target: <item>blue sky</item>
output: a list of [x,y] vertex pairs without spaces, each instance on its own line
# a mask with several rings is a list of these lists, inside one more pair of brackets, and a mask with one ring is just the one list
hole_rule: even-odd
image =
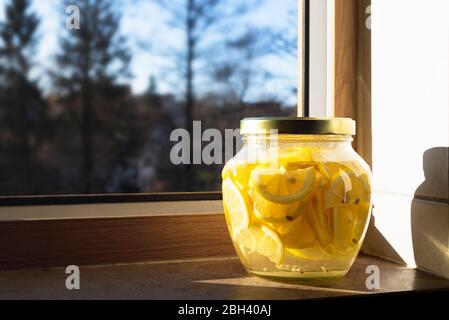
[[[163,93],[174,92],[173,81],[164,80],[167,68],[174,67],[173,60],[152,50],[145,50],[137,43],[150,38],[152,43],[161,44],[167,47],[176,47],[183,43],[183,34],[166,26],[168,14],[157,6],[153,0],[141,0],[136,4],[123,6],[121,30],[123,34],[127,36],[133,55],[131,70],[133,77],[130,83],[134,93],[142,93],[148,86],[148,81],[151,75],[155,76],[158,80],[158,90]],[[33,70],[33,75],[39,82],[41,87],[45,89],[49,87],[45,74],[46,69],[53,67],[52,58],[58,48],[58,38],[64,27],[61,9],[60,0],[34,0],[33,7],[42,19],[39,31],[39,43],[38,50],[35,60],[40,67]],[[252,90],[249,99],[257,99],[264,95],[276,95],[290,105],[295,103],[293,95],[288,91],[292,84],[296,83],[296,61],[282,59],[275,55],[268,55],[255,62],[256,66],[277,75],[274,79]],[[296,8],[296,0],[265,0],[262,6],[248,14],[244,19],[244,23],[262,28],[266,27],[280,29],[288,27],[289,12]],[[0,20],[4,20],[4,7],[6,0],[0,0]]]

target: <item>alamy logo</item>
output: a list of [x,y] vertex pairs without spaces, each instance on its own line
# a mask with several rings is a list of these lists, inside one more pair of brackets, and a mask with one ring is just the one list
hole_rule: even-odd
[[70,275],[66,278],[65,286],[66,285],[67,290],[80,290],[80,270],[78,266],[74,265],[71,265],[66,267],[65,273]]
[[367,29],[370,30],[371,30],[371,18],[372,20],[371,13],[371,5],[370,5],[366,7],[365,13],[369,16],[366,19],[365,24]]
[[[175,165],[188,165],[192,164],[197,165],[201,164],[212,165],[216,164],[220,165],[226,162],[234,156],[234,150],[239,151],[243,145],[239,129],[224,129],[224,135],[217,129],[210,128],[202,132],[201,121],[193,121],[192,137],[188,130],[180,128],[173,130],[170,136],[170,141],[177,143],[171,148],[170,155],[171,163]],[[271,151],[271,155],[277,151],[277,130],[271,130],[268,135],[271,139],[266,139],[266,144],[260,144],[256,152],[241,154],[241,158],[251,162],[255,162],[266,153],[268,147]]]
[[366,267],[365,273],[369,275],[365,281],[365,285],[368,290],[379,290],[380,288],[380,270],[378,266],[374,265],[370,265]]
[[69,30],[75,30],[73,29],[79,30],[80,28],[80,10],[78,6],[74,5],[70,5],[68,6],[67,6],[65,11],[68,16],[67,15],[66,22],[66,28]]

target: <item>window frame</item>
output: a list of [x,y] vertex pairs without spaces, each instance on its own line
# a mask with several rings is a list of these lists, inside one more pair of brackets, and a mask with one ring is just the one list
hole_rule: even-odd
[[[131,203],[152,202],[181,201],[222,200],[221,191],[211,191],[209,192],[174,192],[152,193],[140,193],[118,194],[84,194],[50,195],[34,196],[36,195],[26,196],[0,196],[0,207],[17,206],[64,205],[97,204]],[[0,212],[0,222],[1,220],[1,210]]]
[[[298,8],[302,8],[298,17],[298,29],[304,36],[298,38],[298,116],[321,115],[338,116],[356,118],[357,123],[362,123],[363,128],[370,128],[370,119],[360,119],[357,115],[357,111],[363,103],[365,110],[370,110],[370,93],[358,94],[357,77],[364,79],[370,83],[370,72],[369,57],[365,57],[370,50],[370,34],[363,30],[361,20],[364,10],[369,4],[371,0],[345,0],[341,1],[333,0],[315,0],[311,6],[311,0],[298,0]],[[51,195],[0,196],[0,207],[5,206],[91,204],[98,203],[122,203],[160,201],[174,201],[221,200],[221,191],[208,191],[206,192],[172,192],[156,193],[110,194],[73,194]],[[362,155],[371,164],[370,145],[370,130],[361,130],[359,125],[355,146],[366,146],[362,151]],[[310,110],[309,101],[312,95],[311,91],[317,91],[322,95],[328,95],[326,110]],[[309,67],[309,63],[320,64],[325,64],[326,74],[323,74],[323,69],[319,70]],[[331,58],[327,60],[312,58],[318,54],[322,56],[324,52]],[[311,80],[310,71],[319,71]],[[311,15],[320,16],[311,22]],[[311,38],[320,38],[311,45]],[[367,116],[371,113],[365,112]],[[359,15],[359,21],[356,20]]]
[[[16,254],[16,260],[0,255],[0,269],[9,268],[62,266],[72,258],[80,264],[134,262],[161,257],[149,251],[142,252],[142,243],[128,235],[144,230],[168,235],[167,230],[157,229],[168,224],[157,222],[168,217],[184,225],[183,233],[194,236],[198,230],[195,218],[201,215],[205,222],[202,230],[203,242],[214,241],[229,248],[229,236],[223,232],[225,225],[220,192],[115,194],[73,195],[19,196],[0,196],[0,248],[16,248],[15,243],[21,243]],[[334,57],[330,66],[329,80],[333,87],[332,99],[335,116],[351,116],[364,126],[364,130],[358,129],[358,134],[369,141],[370,133],[370,112],[356,112],[361,108],[370,111],[371,105],[367,95],[360,99],[356,79],[368,79],[370,75],[370,50],[366,49],[370,42],[369,32],[365,32],[365,9],[371,0],[324,0],[330,4],[329,21],[332,34],[327,38],[334,43],[330,47],[333,51]],[[113,226],[113,235],[102,229],[97,242],[85,243],[84,236],[101,228],[102,223]],[[119,245],[129,249],[129,254],[116,255],[113,251],[104,248],[115,248],[118,239],[122,239]],[[80,242],[80,245],[72,245],[70,254],[64,250],[64,244]],[[367,142],[363,155],[365,158],[370,155],[370,146]],[[28,258],[27,252],[42,253],[42,258],[37,254]],[[18,210],[23,213],[15,218],[10,215]],[[309,53],[300,57],[299,65],[308,57]],[[169,247],[176,245],[166,236]],[[92,257],[101,251],[101,257],[96,260]],[[298,0],[300,6],[311,0]],[[76,232],[65,235],[67,228]],[[50,248],[42,248],[42,243],[47,243]],[[202,253],[201,248],[195,248],[197,254]],[[19,228],[21,233],[10,232]],[[94,213],[86,217],[85,211]],[[113,207],[116,213],[107,212]],[[135,236],[142,241],[145,239],[141,236]],[[62,244],[53,244],[61,239]],[[361,140],[357,138],[357,149]],[[139,214],[133,209],[139,207]],[[304,52],[301,46],[298,52]],[[23,239],[27,232],[31,234]],[[313,37],[312,29],[309,37]],[[193,222],[189,225],[189,218]]]

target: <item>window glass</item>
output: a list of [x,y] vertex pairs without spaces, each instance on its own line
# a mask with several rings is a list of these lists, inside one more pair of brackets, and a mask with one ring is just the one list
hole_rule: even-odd
[[170,139],[174,130],[184,128],[193,139],[193,130],[217,129],[222,134],[226,128],[237,129],[242,117],[295,115],[296,104],[296,0],[159,0],[144,1],[130,0],[74,0],[66,1],[0,0],[0,195],[18,195],[211,191],[220,189],[222,163],[206,164],[201,157],[199,164],[174,164],[170,155],[177,142]]

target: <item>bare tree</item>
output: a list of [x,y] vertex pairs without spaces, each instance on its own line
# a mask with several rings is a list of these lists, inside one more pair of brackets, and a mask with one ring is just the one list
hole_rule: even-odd
[[41,171],[37,166],[38,162],[34,156],[43,139],[46,117],[46,105],[38,85],[31,79],[30,74],[37,41],[37,30],[41,19],[31,10],[31,0],[16,0],[8,2],[5,7],[5,19],[0,24],[0,136],[5,137],[0,140],[0,166],[3,172],[0,176],[0,193],[9,192],[17,194],[22,193],[36,193],[40,187],[32,181]]
[[114,0],[67,0],[66,4],[75,4],[80,8],[81,18],[81,25],[79,30],[67,31],[61,39],[61,51],[56,59],[58,69],[53,75],[56,86],[65,98],[73,99],[75,97],[79,97],[81,101],[80,134],[81,132],[83,162],[82,168],[84,183],[84,193],[90,193],[92,188],[93,156],[93,132],[95,125],[93,106],[93,101],[98,92],[108,92],[115,84],[118,77],[128,75],[128,68],[131,56],[124,39],[119,33],[120,16]]
[[[279,30],[271,30],[269,34],[271,39],[270,41],[273,52],[275,52],[277,56],[282,58],[285,61],[287,61],[293,65],[297,62],[297,45],[298,41],[297,26],[297,18],[298,8],[289,11],[285,26]],[[289,79],[286,83],[286,87],[291,94],[296,97],[297,93],[297,86],[296,81],[290,81],[293,79]]]
[[278,54],[283,56],[288,59],[293,60],[297,60],[297,41],[298,37],[297,32],[297,9],[289,11],[287,22],[287,26],[281,30],[276,31],[271,33],[273,48]]
[[264,29],[248,28],[245,32],[233,39],[226,42],[224,46],[224,50],[227,56],[217,58],[219,60],[215,62],[212,69],[212,76],[214,80],[225,85],[233,96],[237,99],[237,102],[241,109],[243,109],[247,95],[251,87],[257,84],[260,78],[264,80],[272,76],[267,71],[263,70],[255,63],[257,59],[269,53],[273,52],[272,47],[269,42],[269,37],[265,36],[270,32]]
[[205,51],[210,51],[211,47],[204,47],[204,39],[215,30],[219,29],[226,35],[226,28],[229,28],[233,21],[251,8],[254,8],[260,1],[255,0],[251,1],[212,0],[158,0],[159,5],[171,14],[170,25],[182,31],[185,35],[185,45],[182,50],[177,56],[181,58],[184,70],[185,90],[184,94],[185,100],[185,128],[191,131],[195,101],[195,83],[196,73],[195,66],[196,62],[202,58]]
[[[183,32],[185,36],[185,44],[180,51],[176,55],[178,60],[182,66],[182,77],[184,80],[184,99],[185,109],[184,126],[192,134],[192,124],[194,115],[195,101],[197,90],[196,86],[198,62],[208,60],[207,58],[218,54],[218,48],[216,43],[211,42],[209,36],[213,34],[220,34],[219,38],[223,38],[229,35],[236,20],[244,14],[250,9],[258,6],[261,0],[247,0],[243,1],[229,0],[158,0],[158,4],[170,14],[171,18],[169,22],[171,26]],[[191,189],[194,185],[195,178],[190,167],[186,165],[185,172],[185,190]]]

